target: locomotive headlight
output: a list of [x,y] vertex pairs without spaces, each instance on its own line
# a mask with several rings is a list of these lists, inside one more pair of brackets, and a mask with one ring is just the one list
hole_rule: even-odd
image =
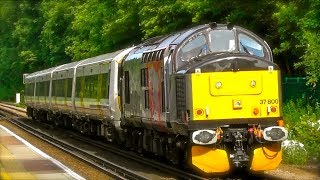
[[222,84],[219,80],[217,83],[216,81],[216,87],[217,89],[221,88]]
[[253,89],[256,85],[256,82],[257,81],[253,80],[250,82],[250,85]]
[[236,99],[232,100],[232,105],[234,110],[241,109],[242,109],[242,104],[241,100],[234,100]]
[[263,130],[263,136],[265,140],[270,141],[281,141],[286,140],[288,136],[288,132],[284,127],[278,126],[271,126],[273,127],[268,127]]
[[216,132],[212,130],[199,130],[194,132],[193,131],[192,137],[193,143],[201,145],[206,145],[213,144],[217,142],[217,139]]

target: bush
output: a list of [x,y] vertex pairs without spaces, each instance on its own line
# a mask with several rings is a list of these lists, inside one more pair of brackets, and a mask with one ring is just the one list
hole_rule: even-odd
[[[291,100],[283,105],[283,113],[285,122],[289,132],[289,136],[288,139],[297,141],[303,144],[306,151],[306,154],[302,152],[301,148],[284,148],[284,162],[288,163],[297,164],[305,164],[313,159],[319,159],[320,155],[320,121],[317,119],[320,119],[320,108],[319,103],[316,102],[314,105],[311,105],[306,101],[302,99],[295,100]],[[305,162],[302,158],[306,158]]]
[[283,162],[289,164],[303,165],[307,163],[308,155],[308,154],[303,144],[296,141],[288,140],[286,140],[283,144]]

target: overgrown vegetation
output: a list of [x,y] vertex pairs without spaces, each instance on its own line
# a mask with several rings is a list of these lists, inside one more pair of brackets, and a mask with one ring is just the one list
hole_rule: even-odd
[[314,0],[303,1],[299,0],[288,1],[278,0],[243,1],[233,0],[166,0],[162,1],[148,0],[111,0],[107,1],[91,0],[76,1],[72,0],[59,1],[51,0],[21,0],[19,1],[0,1],[0,99],[12,99],[15,93],[23,89],[22,80],[22,74],[31,72],[61,64],[70,62],[105,53],[136,44],[148,38],[165,34],[192,26],[210,22],[224,23],[229,22],[248,28],[266,40],[271,46],[275,55],[275,60],[281,68],[283,73],[287,75],[303,74],[304,68],[310,85],[316,86],[320,76],[318,55],[320,54],[319,42],[320,10],[320,0]]
[[310,101],[300,98],[301,99],[291,100],[283,105],[283,109],[284,119],[287,127],[289,131],[289,139],[302,143],[304,147],[298,145],[290,146],[284,149],[284,162],[292,164],[302,164],[318,162],[320,161],[320,104],[314,100]]

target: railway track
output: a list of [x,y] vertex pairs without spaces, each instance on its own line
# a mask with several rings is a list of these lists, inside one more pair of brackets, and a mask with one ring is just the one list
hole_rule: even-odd
[[[11,123],[39,138],[74,156],[100,170],[116,179],[155,179],[153,178],[147,178],[143,175],[110,161],[103,157],[94,155],[89,151],[84,150],[51,135],[49,135],[34,127],[25,123],[18,119],[21,119],[21,114],[26,112],[24,109],[10,106],[6,104],[0,103],[0,115]],[[105,152],[109,152],[118,156],[141,164],[145,167],[155,169],[162,172],[168,176],[162,178],[164,179],[206,179],[202,177],[173,166],[167,163],[153,160],[150,158],[142,156],[134,152],[120,149],[118,146],[86,137],[81,134],[75,132],[63,130],[63,133],[67,136],[83,144],[87,144],[89,146],[97,148]],[[242,172],[239,174],[228,176],[222,176],[210,178],[211,179],[219,180],[224,179],[263,179],[272,180],[281,179],[281,178],[266,174],[247,174]],[[48,129],[48,125],[36,123],[46,129]],[[8,117],[8,114],[16,117]],[[18,113],[12,111],[12,110],[20,112]]]
[[[118,165],[98,156],[92,155],[91,153],[74,146],[40,131],[35,129],[31,126],[16,118],[3,117],[11,123],[26,131],[35,136],[51,144],[64,151],[69,153],[82,160],[101,170],[115,178],[120,179],[148,179],[132,171],[126,169]],[[145,165],[145,166],[154,168],[166,174],[170,174],[170,176],[179,179],[203,179],[203,177],[192,174],[170,165],[152,160],[152,159],[143,157],[133,152],[119,149],[117,146],[110,144],[105,143],[101,141],[91,139],[80,134],[68,130],[67,134],[74,139],[98,148],[102,150],[110,152],[117,155]],[[8,114],[16,116],[20,115],[12,111],[12,109],[21,113],[27,112],[24,109],[1,103],[0,104],[0,115],[5,116]]]
[[133,152],[119,149],[119,147],[101,142],[101,141],[94,140],[87,138],[75,133],[70,132],[73,137],[74,138],[82,142],[91,144],[92,145],[113,153],[131,160],[134,161],[141,163],[141,164],[145,164],[145,166],[152,167],[159,170],[171,175],[179,179],[199,179],[203,180],[204,178],[191,173],[189,173],[178,168],[167,164],[156,161],[153,160],[149,158],[145,158]]
[[0,114],[1,118],[3,118],[27,132],[60,149],[70,154],[91,165],[105,173],[116,179],[127,179],[146,180],[146,178],[137,173],[122,167],[112,162],[92,154],[86,151],[67,143],[40,131],[36,130],[32,127],[14,118],[8,118],[8,113],[12,115],[13,113],[8,112],[8,110],[3,110],[3,107],[9,108],[9,106],[3,106],[1,103],[1,110]]

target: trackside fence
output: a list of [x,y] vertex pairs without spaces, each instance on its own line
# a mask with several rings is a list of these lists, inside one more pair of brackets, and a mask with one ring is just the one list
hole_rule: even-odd
[[316,100],[320,100],[320,89],[319,87],[315,88],[306,85],[307,81],[305,77],[283,77],[282,80],[282,92],[283,102],[286,102],[290,100],[299,99],[301,98],[306,100],[306,101],[311,103],[315,101]]

